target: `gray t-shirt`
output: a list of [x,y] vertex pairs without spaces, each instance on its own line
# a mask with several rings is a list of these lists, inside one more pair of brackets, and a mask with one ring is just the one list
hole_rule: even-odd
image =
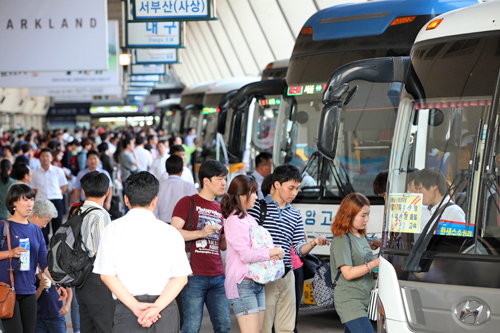
[[[347,281],[341,273],[334,292],[334,298],[335,308],[343,324],[344,323],[362,317],[367,317],[367,309],[371,290],[373,286],[373,274],[366,274],[356,279]],[[333,239],[330,249],[330,257],[332,272],[332,282],[340,270],[340,266],[345,265],[353,267],[363,265],[367,262],[373,260],[373,253],[365,237],[357,237],[353,234],[349,232],[352,246],[352,254],[347,236],[340,236]]]
[[138,171],[138,167],[135,164],[135,158],[133,154],[129,152],[123,150],[119,156],[119,160],[121,171],[122,177],[122,181],[124,181],[130,176],[131,172],[133,172]]

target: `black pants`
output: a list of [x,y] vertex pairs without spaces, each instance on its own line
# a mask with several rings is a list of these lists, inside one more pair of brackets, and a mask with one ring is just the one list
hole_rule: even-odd
[[[52,234],[56,234],[55,233],[60,226],[61,226],[64,213],[64,204],[62,199],[52,199],[54,200],[50,200],[55,206],[58,213],[58,217],[53,219],[52,219],[50,224],[52,227]],[[42,231],[47,245],[49,241],[49,227],[47,224],[47,227],[43,228],[42,227]]]
[[294,333],[298,333],[297,326],[298,316],[300,307],[301,299],[302,301],[304,282],[304,275],[303,266],[299,268],[294,270],[295,279],[295,283],[296,305],[296,315]]
[[6,333],[14,332],[19,333],[33,333],[35,329],[37,313],[37,303],[36,294],[32,294],[30,295],[16,295],[16,299],[14,313],[13,317],[9,319],[2,319],[2,322]]
[[[116,333],[137,333],[141,332],[156,333],[179,333],[180,329],[179,322],[179,313],[177,304],[174,299],[167,307],[160,312],[161,318],[149,328],[144,328],[138,323],[138,319],[129,308],[119,301],[117,303],[115,314],[113,332]],[[140,295],[135,297],[139,302],[154,303],[159,296]]]
[[103,333],[112,333],[113,321],[116,304],[108,287],[102,281],[99,274],[90,273],[82,288],[75,289],[79,307],[80,321],[80,328],[82,333],[92,333],[96,332]]

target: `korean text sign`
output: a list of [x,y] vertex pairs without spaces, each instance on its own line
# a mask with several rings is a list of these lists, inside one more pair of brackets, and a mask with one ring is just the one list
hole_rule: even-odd
[[134,0],[133,5],[136,10],[135,15],[135,19],[187,19],[206,18],[210,16],[210,0],[152,0]]
[[127,22],[127,47],[142,48],[150,48],[154,47],[165,48],[170,48],[181,47],[181,41],[180,22]]
[[389,210],[391,231],[395,232],[416,233],[420,233],[420,221],[422,205],[422,194],[418,193],[412,193],[408,194],[404,193],[399,194],[391,194],[389,198]]

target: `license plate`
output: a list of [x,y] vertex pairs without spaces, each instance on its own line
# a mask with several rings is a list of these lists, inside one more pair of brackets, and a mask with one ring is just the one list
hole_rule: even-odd
[[316,305],[315,301],[314,300],[312,288],[312,282],[304,282],[304,288],[303,293],[304,303],[307,304]]

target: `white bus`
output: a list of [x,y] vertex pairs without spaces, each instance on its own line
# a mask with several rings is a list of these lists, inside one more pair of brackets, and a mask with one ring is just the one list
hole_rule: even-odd
[[[321,117],[320,134],[334,133],[339,124],[337,120],[345,111],[345,98],[343,84],[359,79],[375,82],[404,82],[391,154],[387,192],[387,204],[379,279],[379,311],[378,332],[500,332],[500,211],[499,207],[500,151],[500,1],[490,1],[438,16],[421,30],[417,37],[409,58],[387,58],[359,61],[338,70],[331,79],[327,103]],[[410,169],[439,169],[448,181],[447,190],[439,204],[435,203],[432,216],[424,204],[425,191],[420,189],[418,193],[412,193],[407,184],[411,176]],[[444,219],[444,214],[451,204],[463,212],[463,221]],[[321,152],[330,157],[335,154],[335,148],[331,141],[325,140],[319,143]]]

